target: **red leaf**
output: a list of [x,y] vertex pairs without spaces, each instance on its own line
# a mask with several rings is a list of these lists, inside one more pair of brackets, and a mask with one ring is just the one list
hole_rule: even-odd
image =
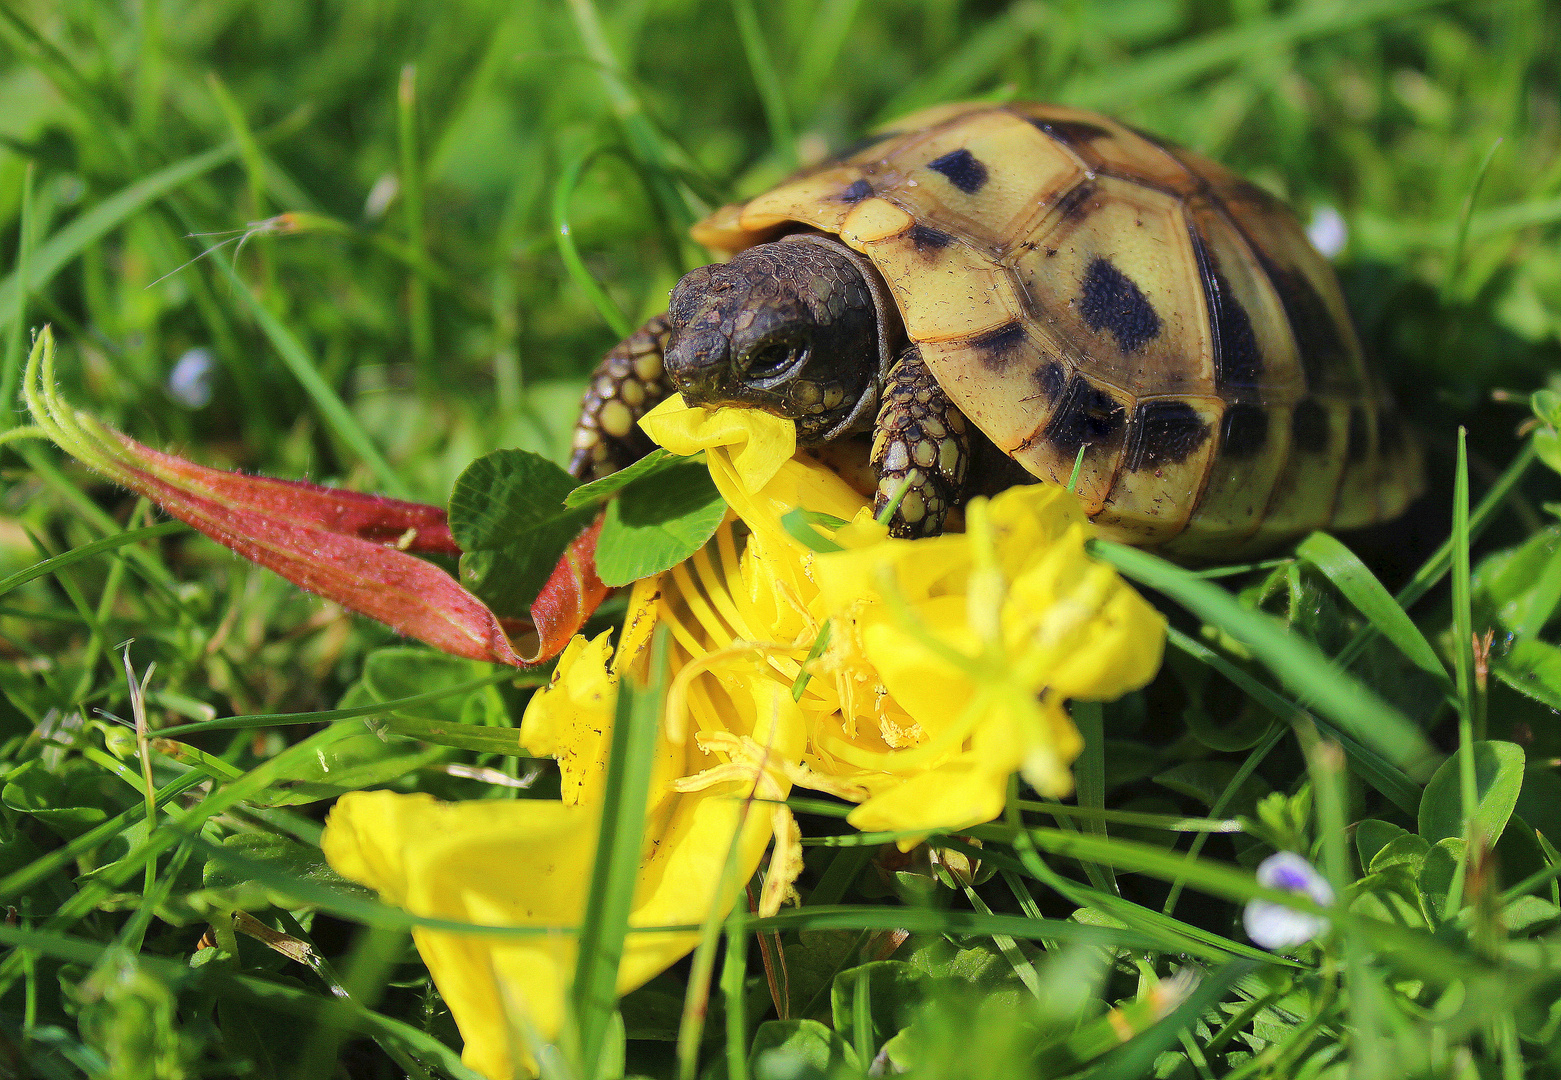
[[154,476],[194,495],[203,495],[219,502],[235,503],[257,512],[301,525],[313,525],[334,533],[393,545],[404,551],[457,556],[462,552],[451,535],[444,508],[319,485],[305,481],[276,479],[208,468],[140,444],[120,435],[136,460]]
[[532,622],[539,639],[537,654],[524,662],[534,664],[558,654],[594,611],[610,591],[599,579],[594,568],[594,555],[603,520],[600,514],[593,524],[569,545],[531,607]]
[[214,540],[301,587],[453,655],[525,668],[555,657],[608,592],[594,573],[594,550],[599,521],[571,544],[532,608],[533,620],[541,641],[533,657],[519,656],[496,615],[446,571],[407,552],[459,554],[441,508],[292,481],[286,481],[206,468],[140,444],[118,432],[111,432],[121,445],[112,469],[115,478]]

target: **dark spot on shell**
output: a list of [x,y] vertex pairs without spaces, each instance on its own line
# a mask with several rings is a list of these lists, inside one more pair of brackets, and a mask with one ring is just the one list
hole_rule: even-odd
[[[1081,181],[1065,193],[1056,203],[1056,211],[1061,221],[1072,221],[1083,217],[1090,210],[1086,205],[1097,192],[1097,186],[1091,181]],[[1049,248],[1049,253],[1055,250]]]
[[1314,400],[1309,398],[1301,400],[1295,407],[1292,418],[1292,435],[1294,448],[1302,452],[1312,454],[1323,454],[1328,450],[1330,439],[1330,428],[1327,412]]
[[1088,266],[1081,289],[1080,306],[1082,315],[1091,329],[1097,332],[1107,329],[1113,336],[1122,352],[1133,352],[1159,335],[1161,320],[1139,287],[1108,260],[1097,256]]
[[1259,453],[1267,441],[1269,420],[1267,411],[1259,405],[1238,401],[1228,406],[1225,412],[1223,423],[1222,456],[1242,460],[1250,459]]
[[1350,385],[1351,356],[1340,328],[1322,297],[1311,282],[1301,272],[1282,269],[1263,256],[1263,264],[1283,305],[1298,348],[1308,387],[1314,390],[1338,384],[1329,380],[1329,375],[1343,373]]
[[1183,462],[1200,448],[1209,436],[1210,428],[1197,411],[1185,402],[1171,400],[1148,401],[1138,407],[1133,420],[1133,430],[1127,458],[1128,468],[1135,471]]
[[1112,137],[1113,133],[1107,129],[1096,124],[1077,120],[1045,120],[1038,119],[1030,121],[1039,130],[1061,143],[1072,146],[1086,145],[1097,139]]
[[1065,397],[1044,428],[1043,436],[1064,456],[1072,458],[1085,443],[1097,447],[1120,439],[1125,420],[1123,406],[1108,393],[1077,374],[1068,383]]
[[1220,272],[1218,260],[1195,225],[1189,224],[1189,232],[1199,265],[1201,281],[1211,317],[1215,355],[1216,386],[1221,390],[1237,387],[1253,387],[1259,383],[1263,370],[1263,360],[1249,315]]
[[841,193],[839,197],[843,202],[854,204],[861,201],[871,195],[873,191],[872,186],[865,180],[859,179],[846,187]]
[[967,149],[962,148],[951,152],[929,162],[927,167],[943,175],[958,189],[968,195],[976,194],[986,184],[988,177],[988,169]]
[[971,338],[969,344],[981,353],[984,364],[990,369],[1001,369],[1012,361],[1014,352],[1022,347],[1026,339],[1026,333],[1022,323],[1014,320]]
[[912,226],[908,233],[909,237],[917,250],[922,252],[944,248],[953,241],[953,237],[948,234],[924,225],[918,224]]
[[1055,401],[1066,385],[1066,372],[1062,365],[1055,361],[1050,361],[1037,368],[1034,373],[1035,380],[1042,393],[1048,401]]
[[1358,404],[1351,408],[1350,413],[1346,454],[1348,461],[1355,462],[1365,458],[1369,449],[1370,440],[1369,419],[1366,409]]
[[1404,446],[1405,440],[1402,422],[1396,410],[1388,405],[1378,411],[1378,435],[1379,449],[1384,453],[1399,451]]

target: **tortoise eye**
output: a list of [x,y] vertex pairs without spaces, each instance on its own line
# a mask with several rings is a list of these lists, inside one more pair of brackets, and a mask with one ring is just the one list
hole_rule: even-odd
[[794,344],[785,342],[773,342],[765,345],[748,353],[745,357],[744,373],[747,378],[757,380],[772,378],[783,374],[792,366],[803,350]]

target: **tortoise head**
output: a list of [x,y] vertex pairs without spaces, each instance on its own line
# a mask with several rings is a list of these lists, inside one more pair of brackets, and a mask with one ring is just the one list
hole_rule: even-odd
[[804,234],[745,249],[729,262],[702,267],[684,276],[672,292],[668,316],[672,329],[664,357],[671,380],[689,403],[709,406],[738,405],[789,417],[796,422],[799,442],[814,445],[873,422],[888,346],[882,310],[892,310],[869,262],[832,238]]

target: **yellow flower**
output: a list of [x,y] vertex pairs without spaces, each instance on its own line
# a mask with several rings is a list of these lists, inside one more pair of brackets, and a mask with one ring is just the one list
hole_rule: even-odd
[[[1159,665],[1165,636],[1162,617],[1083,547],[1092,530],[1069,496],[1037,485],[969,504],[967,533],[916,541],[890,539],[861,494],[812,455],[797,452],[791,422],[747,410],[691,408],[675,397],[643,419],[651,438],[678,455],[702,452],[732,512],[709,544],[681,565],[636,585],[619,645],[576,637],[561,656],[553,680],[529,705],[519,735],[525,749],[560,761],[562,801],[488,801],[454,804],[381,792],[346,795],[328,821],[324,847],[333,867],[414,913],[492,925],[566,928],[578,925],[592,863],[619,679],[643,665],[653,629],[668,630],[671,684],[652,769],[642,861],[630,923],[637,928],[694,924],[728,912],[736,896],[718,894],[734,842],[739,882],[750,878],[774,841],[758,911],[777,911],[801,867],[800,836],[784,801],[794,784],[860,803],[849,819],[860,828],[899,831],[906,846],[928,831],[958,829],[998,816],[1015,770],[1045,794],[1066,794],[1081,741],[1064,708],[1065,698],[1112,698],[1148,682]],[[416,942],[463,1033],[466,1061],[495,1080],[534,1065],[531,1047],[560,1031],[576,940],[563,931],[521,940],[418,930]],[[619,979],[620,993],[637,986],[692,949],[695,934],[631,934]],[[820,552],[793,536],[783,518],[800,507],[819,521]]]
[[[562,801],[500,799],[446,804],[427,796],[364,791],[343,796],[331,813],[322,843],[327,859],[342,875],[377,889],[384,900],[416,914],[486,925],[542,927],[556,931],[520,939],[417,929],[414,939],[465,1040],[464,1061],[495,1080],[536,1069],[532,1042],[555,1040],[564,1022],[564,1004],[577,958],[574,928],[580,924],[596,849],[603,782],[620,675],[640,659],[661,607],[677,608],[653,579],[635,587],[623,637],[615,656],[604,635],[592,641],[576,638],[561,658],[550,687],[536,695],[524,718],[520,740],[531,752],[557,755],[563,780]],[[774,837],[777,854],[767,887],[767,908],[774,911],[800,866],[799,837],[782,802],[790,792],[789,769],[800,757],[803,741],[800,709],[775,683],[751,679],[703,688],[720,724],[688,741],[657,740],[642,857],[629,923],[634,929],[696,924],[726,915]],[[619,973],[618,992],[628,992],[691,951],[699,936],[692,932],[630,934]],[[733,845],[737,872],[725,896],[719,890]]]
[[[674,396],[641,421],[650,437],[676,454],[704,451],[715,484],[751,533],[740,554],[722,540],[727,596],[718,581],[705,583],[713,604],[726,606],[723,627],[732,644],[703,663],[714,674],[728,669],[744,643],[765,643],[763,668],[790,681],[827,624],[829,647],[814,663],[801,702],[808,737],[803,769],[792,770],[792,781],[863,803],[849,818],[858,828],[911,833],[956,829],[992,819],[1002,811],[1009,776],[1017,770],[1044,795],[1067,795],[1081,740],[1063,705],[1067,698],[1109,700],[1146,684],[1158,670],[1164,647],[1164,619],[1109,567],[1088,557],[1084,545],[1094,532],[1071,496],[1057,487],[1029,485],[969,503],[966,533],[913,541],[893,539],[872,520],[866,498],[810,455],[796,453],[792,424],[751,410],[692,408]],[[820,533],[844,550],[818,552],[794,538],[781,519],[797,507],[846,523]],[[679,721],[676,699],[668,723]]]

